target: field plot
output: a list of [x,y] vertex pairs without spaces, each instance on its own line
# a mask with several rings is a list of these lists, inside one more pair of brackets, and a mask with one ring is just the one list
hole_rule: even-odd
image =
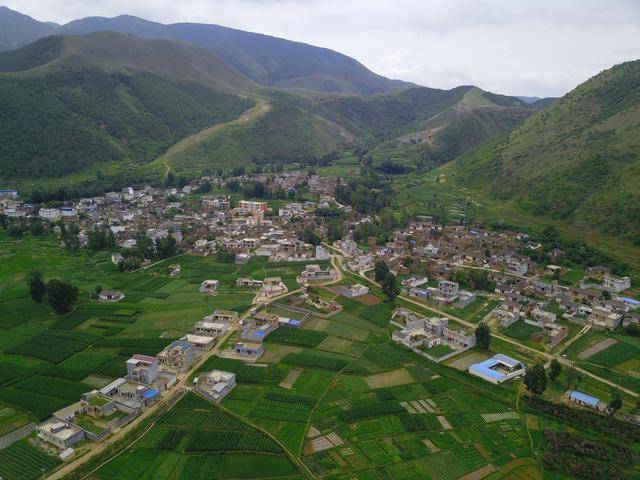
[[151,478],[200,479],[204,480],[234,478],[256,479],[266,477],[283,479],[298,476],[297,469],[282,451],[281,447],[259,431],[227,414],[206,400],[190,392],[161,418],[136,447],[101,467],[96,473],[96,477],[107,480],[136,480],[140,478]]
[[366,379],[367,384],[373,389],[390,387],[412,383],[415,381],[414,379],[406,369],[402,368],[393,371],[367,376]]
[[30,445],[28,440],[21,440],[5,448],[0,451],[0,476],[5,480],[34,480],[42,477],[44,472],[51,470],[61,462],[55,457],[53,457]]
[[518,320],[510,326],[504,330],[505,334],[513,338],[520,340],[526,340],[533,334],[543,330],[540,328],[526,323],[522,320]]

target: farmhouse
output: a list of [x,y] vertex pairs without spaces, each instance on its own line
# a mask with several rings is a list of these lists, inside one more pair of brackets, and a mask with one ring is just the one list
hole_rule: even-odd
[[258,299],[265,298],[270,298],[278,296],[287,293],[288,289],[280,277],[268,277],[264,279],[262,288],[258,291]]
[[337,272],[333,268],[329,267],[325,269],[321,268],[319,264],[312,264],[306,266],[304,271],[302,271],[300,276],[297,277],[298,283],[305,284],[312,282],[321,281],[329,281],[333,280],[337,278]]
[[214,322],[203,320],[195,323],[195,330],[197,334],[207,335],[215,337],[220,336],[226,333],[230,328],[230,324],[225,322]]
[[476,364],[471,365],[468,370],[470,374],[477,376],[485,380],[495,384],[499,384],[521,375],[525,373],[525,366],[519,361],[502,354],[496,354],[493,357]]
[[578,404],[585,407],[590,408],[599,412],[607,412],[609,409],[608,405],[597,398],[584,393],[579,391],[569,390],[565,393],[565,397],[570,401]]
[[159,399],[159,391],[146,385],[131,381],[123,378],[119,378],[98,391],[104,396],[109,397],[126,406],[138,410],[154,403]]
[[179,371],[186,371],[191,365],[195,359],[195,347],[190,343],[181,340],[177,340],[168,345],[165,349],[158,353],[157,357],[160,365]]
[[204,280],[201,284],[199,288],[199,292],[202,293],[213,294],[216,290],[219,284],[219,280]]
[[81,440],[85,439],[85,433],[83,429],[69,422],[54,417],[37,426],[36,430],[38,437],[51,444],[61,449],[69,448]]
[[249,278],[237,278],[235,284],[238,287],[260,287],[263,285],[263,281]]
[[188,334],[180,339],[180,340],[194,345],[197,352],[202,352],[210,350],[214,344],[214,337],[208,336]]
[[631,287],[631,281],[630,277],[617,277],[613,275],[605,275],[603,279],[603,288],[609,291],[614,293],[618,293]]
[[337,288],[338,293],[348,298],[353,298],[368,294],[369,292],[369,288],[363,285],[359,284],[354,284],[348,285],[341,286]]
[[[404,315],[405,325],[401,330],[395,330],[392,335],[393,340],[406,346],[412,349],[423,347],[424,348],[429,348],[442,343],[447,344],[457,349],[464,348],[475,345],[475,334],[464,331],[458,331],[448,328],[448,319],[445,317],[437,317],[425,318],[421,317]],[[394,319],[396,316],[396,312],[394,312]]]
[[125,298],[125,294],[123,292],[119,291],[102,291],[99,295],[99,299],[104,302],[110,302],[114,303],[119,301]]
[[132,381],[144,384],[150,385],[158,378],[158,359],[155,357],[145,355],[135,354],[126,362],[127,370],[127,378]]
[[196,388],[201,392],[217,402],[221,401],[235,387],[236,383],[235,374],[219,370],[214,370],[210,372],[202,374],[195,379]]
[[210,315],[203,318],[207,321],[220,322],[233,323],[237,322],[238,318],[238,312],[229,310],[216,310]]
[[262,342],[248,341],[240,341],[235,344],[234,350],[237,355],[248,358],[254,359],[258,359],[264,352],[264,348]]

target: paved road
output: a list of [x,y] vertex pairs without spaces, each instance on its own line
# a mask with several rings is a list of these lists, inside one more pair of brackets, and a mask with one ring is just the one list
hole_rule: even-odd
[[[228,339],[239,327],[239,322],[248,317],[253,309],[262,307],[264,304],[274,302],[294,293],[300,292],[301,288],[272,298],[267,301],[255,305],[240,316],[237,324],[218,339],[215,346],[196,360],[188,372],[180,374],[176,383],[160,400],[146,409],[136,418],[102,441],[91,445],[88,452],[80,457],[62,465],[59,469],[49,474],[46,478],[50,480],[57,480],[72,472],[83,465],[110,446],[121,439],[175,397],[182,394],[186,389],[192,387],[188,383],[189,378],[206,360],[215,355],[219,355],[223,346]],[[328,282],[318,282],[317,285],[327,285],[339,282],[343,279],[342,271],[339,267],[337,258],[332,255],[331,262],[338,273],[338,278]],[[140,439],[153,425],[152,423],[147,429],[128,446],[130,446]],[[119,454],[130,448],[126,447]],[[107,463],[110,459],[102,463]]]
[[[607,379],[601,377],[579,367],[572,361],[563,357],[534,349],[515,340],[492,331],[492,336],[515,346],[519,348],[530,352],[546,359],[548,364],[551,359],[555,358],[562,364],[570,367],[584,375],[592,378],[611,387],[615,388],[635,398],[639,398],[640,394],[634,391],[621,386]],[[433,311],[438,314],[446,317],[473,329],[475,329],[477,325],[467,321],[429,305],[424,304],[404,295],[398,297],[408,302]],[[380,284],[365,276],[364,273],[357,273],[357,275],[380,287]]]

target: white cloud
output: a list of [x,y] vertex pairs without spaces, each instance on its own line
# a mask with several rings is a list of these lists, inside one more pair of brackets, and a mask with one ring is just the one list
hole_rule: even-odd
[[560,95],[602,70],[622,61],[640,58],[640,2],[634,0],[411,0],[100,0],[5,0],[7,6],[41,20],[66,21],[91,15],[112,16],[125,13],[165,23],[188,22],[213,23],[272,35],[334,49],[357,59],[378,73],[432,87],[449,88],[462,84],[473,84],[499,93],[543,96]]

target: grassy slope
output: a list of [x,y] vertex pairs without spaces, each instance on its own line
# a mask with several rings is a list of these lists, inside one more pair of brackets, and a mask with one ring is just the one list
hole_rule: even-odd
[[507,199],[527,212],[560,220],[580,231],[596,230],[637,242],[640,225],[640,127],[640,62],[629,62],[606,71],[591,79],[551,106],[532,117],[505,139],[482,147],[456,161],[455,169],[463,183],[472,188],[486,192],[503,201]]

